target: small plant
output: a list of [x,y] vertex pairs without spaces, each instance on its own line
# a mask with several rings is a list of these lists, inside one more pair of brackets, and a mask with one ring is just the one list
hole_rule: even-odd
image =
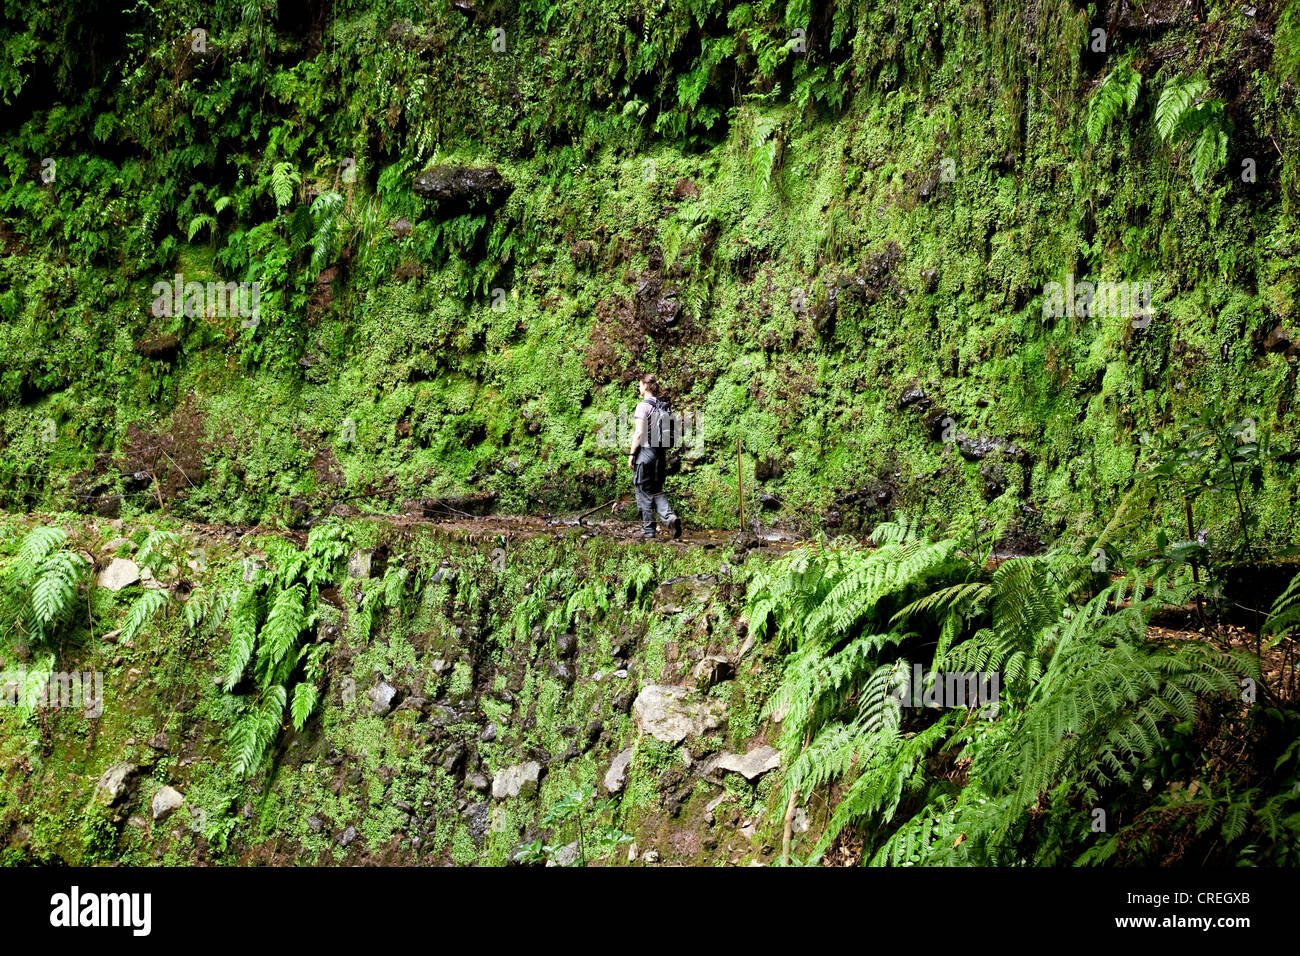
[[0,627],[7,642],[36,646],[51,644],[61,636],[85,610],[85,602],[79,596],[88,582],[91,562],[79,551],[67,547],[67,534],[61,528],[41,526],[33,529],[24,537],[15,556],[9,561],[0,580]]
[[576,855],[567,849],[573,844],[547,843],[539,837],[520,848],[514,856],[515,860],[526,865],[549,863],[570,866],[587,866],[589,861],[596,862],[608,859],[619,847],[632,841],[632,837],[620,830],[614,822],[617,802],[611,799],[595,800],[595,788],[587,784],[560,799],[547,813],[542,822],[542,827],[560,834],[576,832]]
[[[228,607],[227,626],[231,636],[222,684],[226,692],[242,698],[242,711],[229,733],[235,771],[245,776],[256,771],[281,726],[287,706],[294,729],[301,730],[320,702],[325,659],[331,646],[327,643],[307,643],[302,638],[315,622],[319,587],[332,579],[338,564],[347,553],[346,531],[336,524],[325,524],[312,531],[304,551],[282,541],[274,544],[275,571],[249,570],[249,587],[240,588],[222,607]],[[235,693],[251,667],[255,689],[251,695]]]

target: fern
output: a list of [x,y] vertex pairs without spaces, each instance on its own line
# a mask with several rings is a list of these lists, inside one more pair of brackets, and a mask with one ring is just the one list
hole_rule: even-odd
[[294,188],[300,181],[300,176],[291,162],[280,162],[273,165],[270,178],[270,191],[279,209],[285,207],[294,199]]
[[38,629],[44,634],[50,634],[68,617],[85,571],[90,564],[81,554],[68,550],[58,550],[44,558],[37,569],[31,585],[32,604]]
[[1201,77],[1174,77],[1165,85],[1157,105],[1156,116],[1157,129],[1162,139],[1172,146],[1190,142],[1191,173],[1195,185],[1199,190],[1226,162],[1229,138],[1225,105],[1221,99],[1204,99],[1209,90],[1208,83]]
[[1208,84],[1202,77],[1175,76],[1168,81],[1163,88],[1157,103],[1155,118],[1158,133],[1163,140],[1168,141],[1176,138],[1176,134],[1185,129],[1195,114],[1193,107],[1197,100],[1208,91]]
[[319,701],[319,691],[317,687],[304,681],[297,684],[294,690],[291,708],[292,723],[295,729],[301,731],[305,725],[307,720],[315,709]]
[[241,717],[230,731],[229,742],[233,755],[233,768],[236,775],[246,776],[252,773],[261,763],[267,749],[278,733],[286,704],[286,692],[283,686],[277,685],[266,691],[258,702]]
[[1131,112],[1136,103],[1140,91],[1142,76],[1128,64],[1120,64],[1100,84],[1089,102],[1086,130],[1087,136],[1092,143],[1098,142],[1106,126],[1123,111]]
[[120,639],[124,644],[133,641],[145,625],[155,614],[169,603],[168,593],[160,589],[145,589],[133,603],[122,626]]

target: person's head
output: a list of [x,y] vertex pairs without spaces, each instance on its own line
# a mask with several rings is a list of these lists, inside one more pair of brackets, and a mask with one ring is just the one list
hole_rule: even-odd
[[640,378],[638,387],[639,393],[642,397],[660,397],[661,388],[656,378],[653,374],[647,373]]

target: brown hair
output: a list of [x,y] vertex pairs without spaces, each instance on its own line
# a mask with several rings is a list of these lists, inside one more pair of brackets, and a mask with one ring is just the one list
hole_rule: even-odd
[[653,396],[660,399],[662,390],[657,378],[652,373],[646,373],[641,377],[640,381]]

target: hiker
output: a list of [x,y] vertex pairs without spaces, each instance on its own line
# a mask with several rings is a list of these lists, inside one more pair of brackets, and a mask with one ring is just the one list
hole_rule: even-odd
[[663,488],[666,475],[668,449],[673,445],[676,431],[669,403],[660,397],[662,390],[654,375],[646,374],[639,380],[638,389],[641,400],[634,412],[635,426],[629,457],[629,466],[632,470],[636,502],[642,518],[641,539],[652,540],[656,534],[656,511],[668,527],[674,540],[679,539],[682,532],[681,520],[672,510]]

